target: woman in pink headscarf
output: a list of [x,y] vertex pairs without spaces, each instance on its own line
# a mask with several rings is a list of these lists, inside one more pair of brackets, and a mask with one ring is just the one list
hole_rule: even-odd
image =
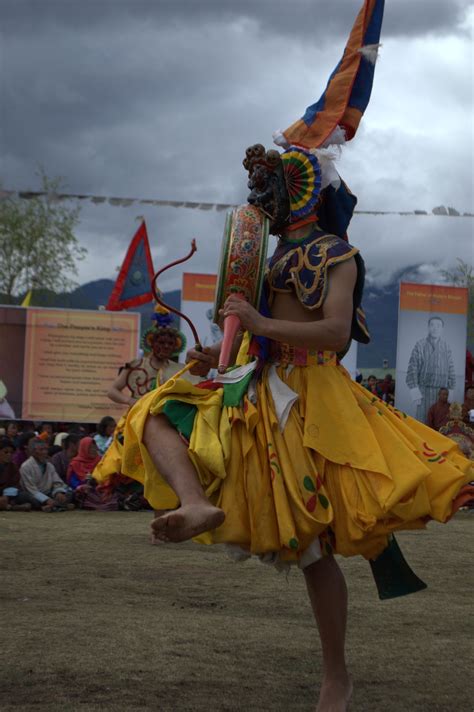
[[67,473],[67,483],[75,491],[75,500],[79,507],[86,509],[109,510],[118,510],[118,501],[116,496],[102,487],[97,485],[96,481],[91,477],[95,467],[101,459],[94,439],[90,437],[85,437],[80,442],[77,456],[72,459],[69,465]]
[[87,484],[94,469],[100,458],[95,441],[90,437],[85,437],[80,442],[77,456],[72,459],[68,467],[67,474],[67,482],[73,490],[82,485]]

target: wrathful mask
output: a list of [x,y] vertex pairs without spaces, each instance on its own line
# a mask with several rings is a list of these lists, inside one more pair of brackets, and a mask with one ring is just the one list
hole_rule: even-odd
[[321,190],[321,170],[316,156],[311,152],[292,146],[282,154],[273,149],[268,151],[259,143],[247,149],[243,165],[249,173],[248,186],[251,190],[247,201],[261,210],[270,219],[270,233],[280,234],[290,223],[294,223],[316,211]]

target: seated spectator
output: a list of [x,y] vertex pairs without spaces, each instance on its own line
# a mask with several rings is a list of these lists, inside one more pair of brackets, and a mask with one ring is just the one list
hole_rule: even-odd
[[386,374],[383,380],[379,385],[379,387],[382,393],[382,398],[387,404],[393,405],[394,401],[395,387],[395,383],[391,374]]
[[382,397],[382,392],[377,383],[377,378],[373,375],[368,376],[368,380],[366,388],[374,395],[380,398]]
[[474,427],[474,387],[471,386],[466,389],[465,397],[462,410],[462,414],[463,422],[472,427]]
[[466,384],[466,388],[474,387],[474,357],[470,350],[466,350],[466,363],[465,372]]
[[22,501],[22,494],[20,491],[20,474],[18,469],[12,461],[14,450],[13,442],[6,438],[0,439],[0,510],[27,511],[31,511],[31,504]]
[[80,438],[78,434],[66,434],[66,437],[62,441],[62,449],[54,455],[52,456],[51,461],[57,472],[63,481],[67,484],[67,474],[69,465],[72,459],[76,457],[78,453]]
[[429,409],[427,415],[426,424],[430,427],[437,431],[448,422],[449,418],[450,404],[448,401],[449,396],[449,392],[447,388],[440,388],[438,394],[438,399]]
[[53,437],[53,427],[51,423],[41,423],[39,430],[38,439],[39,439],[45,442],[50,446],[53,442],[54,438]]
[[98,485],[92,476],[93,471],[100,459],[96,443],[92,437],[86,436],[80,442],[77,456],[71,459],[67,473],[67,483],[73,489],[76,503],[83,509],[114,510],[118,510],[118,501],[117,496],[106,487],[102,485]]
[[48,460],[48,444],[39,439],[35,439],[30,443],[31,456],[20,466],[20,479],[22,488],[33,508],[40,509],[44,512],[48,512],[73,509],[75,505],[71,503],[72,495],[69,489],[61,479],[52,465]]
[[112,442],[113,436],[116,426],[116,421],[111,416],[104,416],[101,420],[98,426],[98,431],[96,435],[94,435],[94,440],[97,446],[100,456],[102,457]]
[[132,511],[151,510],[152,509],[148,502],[144,496],[144,488],[143,484],[122,474],[116,473],[109,480],[107,485],[114,493],[118,499],[119,510]]
[[12,442],[15,449],[19,446],[20,436],[18,424],[14,421],[12,421],[7,424],[6,431],[6,437]]
[[77,455],[70,461],[67,472],[67,483],[74,491],[79,485],[87,484],[96,465],[100,460],[96,443],[91,437],[87,436],[80,441]]
[[65,431],[61,431],[63,432],[60,432],[55,435],[53,444],[54,446],[58,446],[63,449],[63,443],[64,439],[68,436],[69,433]]
[[76,423],[69,428],[69,434],[77,434],[81,438],[85,437],[88,434],[84,426],[80,424]]
[[36,439],[36,435],[34,431],[26,431],[22,433],[19,439],[19,444],[13,456],[12,460],[15,465],[20,469],[21,465],[31,456],[30,447],[31,443]]
[[50,445],[48,448],[48,456],[49,460],[52,460],[53,456],[62,451],[62,446]]
[[20,432],[20,438],[24,433],[29,432],[33,432],[36,434],[37,430],[33,421],[15,421],[18,423]]

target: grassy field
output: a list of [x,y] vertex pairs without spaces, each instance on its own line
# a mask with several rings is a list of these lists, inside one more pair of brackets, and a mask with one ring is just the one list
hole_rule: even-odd
[[[294,569],[287,577],[255,560],[235,565],[220,547],[209,548],[191,544],[151,547],[147,538],[150,513],[110,513],[76,512],[56,514],[0,513],[1,548],[1,616],[0,707],[2,711],[32,710],[44,712],[154,710],[162,712],[287,711],[314,710],[322,658],[301,573]],[[473,707],[473,661],[469,651],[473,584],[471,555],[473,515],[461,513],[447,526],[433,525],[425,532],[399,534],[398,539],[410,564],[429,585],[429,590],[401,599],[380,603],[368,564],[362,560],[342,560],[350,592],[348,654],[355,687],[352,712],[471,712]]]

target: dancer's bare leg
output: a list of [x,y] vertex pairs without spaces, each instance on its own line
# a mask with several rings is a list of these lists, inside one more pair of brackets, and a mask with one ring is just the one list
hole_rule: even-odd
[[203,532],[214,529],[221,525],[225,518],[224,512],[211,504],[205,495],[196,472],[188,456],[186,445],[164,415],[149,416],[145,425],[143,441],[154,464],[162,476],[174,491],[180,500],[180,507],[154,519],[152,523],[152,536],[157,540],[178,542],[189,539]]
[[352,684],[345,664],[345,639],[347,616],[347,589],[344,577],[336,561],[333,556],[327,556],[304,569],[305,579],[313,611],[318,627],[322,646],[323,662],[323,678],[317,712],[346,712],[352,691]]

